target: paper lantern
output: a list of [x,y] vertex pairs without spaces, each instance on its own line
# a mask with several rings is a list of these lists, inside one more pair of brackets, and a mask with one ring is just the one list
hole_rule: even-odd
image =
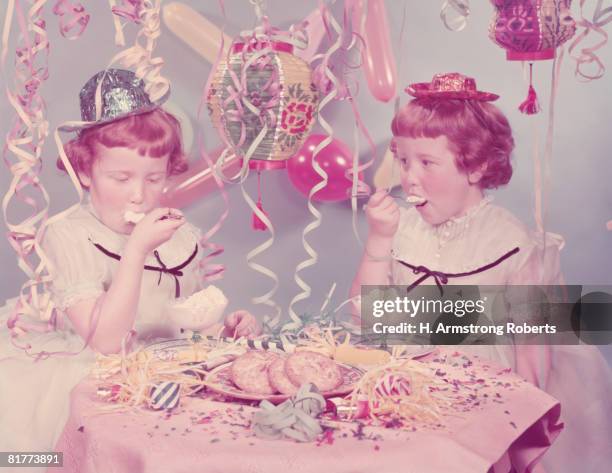
[[[495,16],[490,26],[489,35],[492,40],[506,50],[507,61],[532,61],[553,59],[555,55],[555,49],[573,36],[576,30],[576,24],[570,13],[571,0],[491,0],[496,11]],[[530,63],[530,83],[528,97],[519,108],[523,113],[532,114],[538,112],[537,97],[532,85],[531,74],[532,65]]]
[[[248,42],[235,42],[227,59],[220,62],[215,72],[207,98],[210,115],[215,126],[235,153],[241,157],[259,161],[253,167],[260,169],[284,167],[285,161],[299,150],[313,125],[318,104],[318,93],[311,79],[311,69],[305,61],[293,54],[293,46],[288,43],[251,38]],[[255,145],[250,154],[248,150]]]

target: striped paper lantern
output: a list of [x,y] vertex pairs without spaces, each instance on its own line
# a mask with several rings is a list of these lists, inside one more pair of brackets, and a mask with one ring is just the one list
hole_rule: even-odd
[[571,0],[491,0],[496,12],[489,29],[489,36],[497,44],[506,50],[506,58],[510,61],[526,61],[530,62],[528,93],[526,99],[518,106],[521,112],[529,115],[537,113],[540,109],[536,92],[533,86],[533,61],[554,59],[556,48],[568,40],[575,34],[576,24],[571,15]]
[[[314,124],[318,103],[318,94],[311,77],[311,69],[305,61],[293,54],[293,46],[287,43],[257,41],[246,44],[241,42],[234,44],[227,59],[220,62],[215,72],[207,98],[208,108],[213,124],[228,141],[239,156],[243,158],[266,124],[269,129],[252,154],[251,159],[277,162],[287,160],[299,150]],[[243,72],[244,65],[252,56],[268,46],[270,51],[258,59]],[[254,113],[248,104],[255,106],[260,113]]]
[[506,50],[507,59],[512,61],[516,60],[529,61],[553,59],[555,53],[555,49],[573,36],[576,30],[576,24],[570,13],[571,0],[491,0],[496,12],[490,27],[489,34],[492,40]]

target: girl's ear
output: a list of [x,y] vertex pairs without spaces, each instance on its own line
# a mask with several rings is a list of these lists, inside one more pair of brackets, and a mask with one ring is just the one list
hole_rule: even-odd
[[91,183],[91,177],[84,172],[78,172],[77,174],[80,182],[83,187],[88,188],[90,187]]
[[475,185],[479,183],[484,175],[487,169],[487,164],[486,162],[473,170],[468,172],[468,182],[473,185]]

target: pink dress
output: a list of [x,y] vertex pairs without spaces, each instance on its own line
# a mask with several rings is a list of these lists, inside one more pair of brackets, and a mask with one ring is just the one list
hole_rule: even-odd
[[[552,285],[563,284],[559,261],[559,253],[563,246],[563,240],[559,235],[547,234],[545,252],[542,236],[531,232],[507,210],[493,204],[491,197],[486,197],[463,216],[452,219],[438,226],[433,226],[424,221],[415,208],[401,209],[400,224],[394,240],[391,282],[398,285],[410,285],[423,278],[421,284],[436,284],[435,279],[422,268],[415,273],[414,268],[423,267],[448,274],[470,273],[501,259],[499,263],[489,269],[467,276],[448,279],[447,284],[472,285]],[[520,346],[498,345],[460,346],[468,353],[490,358],[509,367],[559,400],[562,407],[561,417],[566,427],[543,458],[543,465],[549,473],[600,472],[612,470],[612,371],[598,349],[589,345]],[[408,263],[413,268],[400,264],[398,260]]]

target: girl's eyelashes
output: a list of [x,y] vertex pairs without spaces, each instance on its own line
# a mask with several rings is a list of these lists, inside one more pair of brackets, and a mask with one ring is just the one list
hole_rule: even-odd
[[[129,181],[131,178],[131,176],[123,174],[111,174],[110,176],[113,180],[124,183]],[[153,176],[147,177],[146,180],[148,183],[155,184],[159,183],[163,181],[165,177],[165,175],[155,175]]]

